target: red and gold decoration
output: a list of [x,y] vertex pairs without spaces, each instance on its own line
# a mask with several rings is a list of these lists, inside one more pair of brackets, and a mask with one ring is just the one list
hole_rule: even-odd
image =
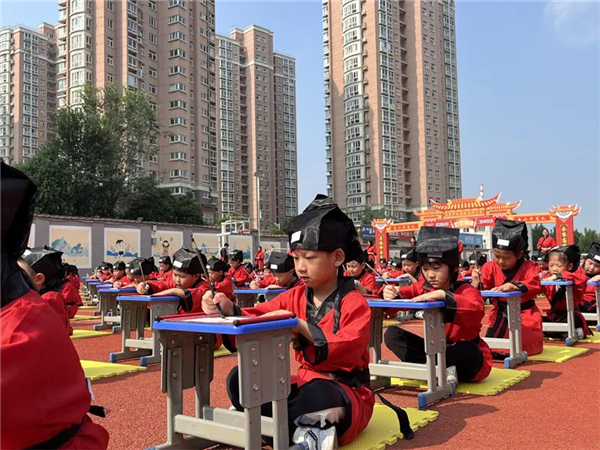
[[514,210],[520,206],[521,201],[512,203],[508,202],[503,203],[499,202],[500,193],[490,199],[473,198],[448,200],[447,203],[439,203],[431,200],[432,209],[420,211],[412,211],[420,220],[415,222],[395,223],[387,219],[378,219],[372,220],[372,225],[375,230],[375,236],[378,255],[378,259],[387,258],[389,243],[388,233],[397,232],[412,232],[417,231],[423,226],[430,226],[456,228],[472,228],[494,226],[496,218],[504,218],[533,224],[556,223],[556,239],[558,245],[569,245],[574,243],[573,227],[573,217],[579,214],[581,208],[575,205],[553,207],[546,213],[520,214],[514,214]]

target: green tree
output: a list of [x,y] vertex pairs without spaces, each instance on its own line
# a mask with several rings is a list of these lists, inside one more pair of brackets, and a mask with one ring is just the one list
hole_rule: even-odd
[[155,112],[146,93],[112,85],[100,89],[87,84],[83,94],[83,104],[81,108],[61,108],[54,117],[52,126],[55,136],[47,142],[38,153],[20,168],[34,179],[40,188],[40,200],[37,212],[79,216],[120,217],[129,206],[137,181],[149,176],[143,169],[143,163],[156,153],[159,128]]
[[155,180],[148,178],[141,178],[137,180],[129,199],[127,207],[122,212],[120,217],[125,219],[175,223],[200,225],[203,224],[202,206],[195,201],[191,194],[184,196],[172,196],[167,190],[159,188]]
[[361,219],[361,224],[366,225],[371,225],[371,220],[374,219],[380,219],[387,218],[386,214],[382,211],[374,211],[369,207],[366,208],[366,209],[362,211],[360,221]]
[[582,253],[587,253],[592,243],[596,242],[600,243],[600,233],[592,229],[584,228],[583,233],[577,230],[574,231],[574,237],[575,243],[580,249]]
[[293,221],[294,217],[288,217],[281,223],[277,226],[272,227],[269,232],[270,234],[279,235],[287,235],[288,233],[289,227]]

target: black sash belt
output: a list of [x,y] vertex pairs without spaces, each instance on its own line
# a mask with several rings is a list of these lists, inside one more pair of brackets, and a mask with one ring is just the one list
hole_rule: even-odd
[[[521,303],[521,311],[527,310],[532,308],[536,305],[534,300],[530,300],[523,303]],[[498,301],[497,303],[498,311],[503,313],[508,310],[508,306],[507,302]]]
[[64,445],[75,436],[83,424],[83,420],[81,423],[75,424],[69,428],[64,430],[57,435],[41,443],[35,445],[28,448],[28,450],[51,450],[58,449]]

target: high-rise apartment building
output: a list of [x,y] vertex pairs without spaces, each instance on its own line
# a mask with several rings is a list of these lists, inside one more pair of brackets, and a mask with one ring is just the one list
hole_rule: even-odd
[[0,158],[9,164],[17,164],[34,155],[43,142],[51,136],[50,123],[57,107],[56,96],[56,72],[55,65],[57,52],[54,25],[41,22],[37,31],[23,26],[0,28]]
[[454,0],[394,1],[322,0],[325,79],[327,187],[330,195],[358,222],[364,210],[370,209],[398,220],[404,220],[410,211],[427,208],[430,199],[443,201],[447,198],[461,198],[461,189]]
[[[83,87],[87,81],[101,87],[113,83],[148,92],[158,111],[158,119],[162,129],[157,157],[143,163],[146,169],[154,172],[161,185],[176,195],[192,192],[204,206],[205,218],[208,222],[233,214],[247,214],[256,227],[258,204],[262,210],[261,228],[267,229],[297,213],[295,98],[295,58],[273,52],[273,34],[264,28],[252,26],[244,30],[234,29],[230,37],[219,36],[219,69],[216,61],[215,0],[125,0],[119,1],[59,0],[58,49],[58,94],[59,106],[80,104]],[[260,183],[260,203],[255,197]]]
[[205,218],[209,221],[215,220],[218,195],[217,172],[215,30],[215,0],[95,0],[59,0],[58,49],[58,92],[59,106],[80,104],[84,84],[89,81],[99,87],[112,83],[147,91],[158,109],[158,120],[164,132],[159,139],[159,154],[153,160],[144,162],[147,169],[154,172],[162,187],[167,188],[174,194],[193,192],[196,199],[205,205]]
[[295,78],[295,58],[273,51],[273,33],[265,28],[253,25],[243,29],[233,28],[229,36],[217,35],[217,52],[218,80],[217,88],[218,108],[218,144],[219,152],[218,173],[220,214],[223,218],[231,214],[247,214],[252,226],[268,230],[297,214],[297,194]]

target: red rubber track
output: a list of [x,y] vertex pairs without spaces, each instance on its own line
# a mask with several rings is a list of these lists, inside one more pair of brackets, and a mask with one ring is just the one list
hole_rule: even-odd
[[[583,355],[562,363],[529,362],[520,368],[531,371],[530,377],[496,396],[476,396],[460,394],[430,407],[440,413],[438,419],[416,433],[413,441],[400,441],[389,449],[437,448],[463,450],[518,449],[534,450],[600,449],[600,344],[578,344],[591,350]],[[97,404],[107,407],[108,413],[105,419],[93,418],[110,432],[110,450],[127,450],[144,448],[164,443],[166,439],[166,395],[160,391],[160,365],[153,365],[144,372],[96,381],[92,384]],[[121,334],[95,338],[72,340],[82,360],[108,361],[108,353],[120,350]],[[223,382],[229,371],[237,362],[237,357],[228,356],[215,359],[211,404],[221,407],[230,407]],[[385,398],[402,407],[417,407],[417,391],[405,388],[385,389]],[[185,391],[185,414],[194,416],[194,389]],[[422,334],[422,322],[412,321],[403,325],[414,332]],[[74,328],[89,329],[94,322],[73,322]],[[393,359],[393,354],[384,347],[384,358]],[[547,308],[547,301],[538,302],[540,307]],[[292,374],[297,370],[297,364],[292,361]],[[139,365],[139,360],[132,360],[125,363]],[[91,314],[91,311],[79,311],[78,314]],[[503,368],[498,362],[495,367]]]

